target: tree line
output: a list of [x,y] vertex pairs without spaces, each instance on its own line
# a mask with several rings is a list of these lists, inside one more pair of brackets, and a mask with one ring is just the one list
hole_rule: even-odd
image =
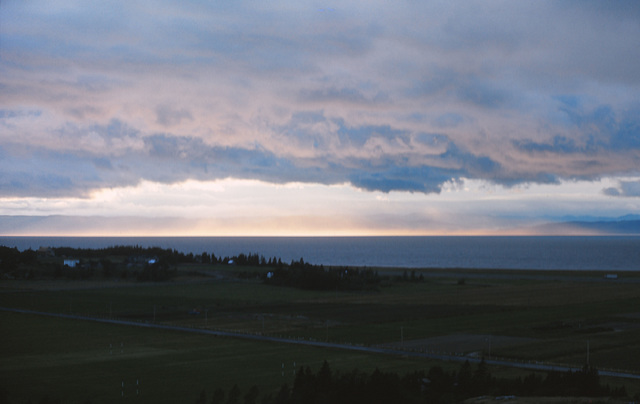
[[297,371],[292,387],[284,383],[277,393],[270,393],[260,396],[258,388],[254,385],[245,393],[235,384],[227,391],[221,388],[215,389],[210,397],[203,388],[196,400],[196,404],[319,404],[396,403],[400,404],[435,403],[457,403],[473,397],[487,395],[497,397],[519,396],[538,397],[613,397],[628,398],[625,387],[615,388],[601,384],[597,370],[586,365],[581,371],[549,372],[544,376],[533,372],[525,377],[511,378],[499,378],[492,375],[483,359],[475,368],[467,361],[456,371],[445,371],[441,366],[434,366],[428,372],[416,371],[401,376],[392,372],[384,372],[377,369],[370,373],[353,370],[347,373],[333,372],[326,360],[317,372],[313,372],[309,367],[302,367]]
[[[285,263],[278,257],[267,257],[256,253],[242,253],[232,256],[217,256],[213,253],[204,252],[200,254],[186,253],[170,248],[136,246],[115,246],[97,249],[90,249],[66,247],[54,247],[35,251],[31,249],[20,251],[16,248],[0,246],[0,274],[3,278],[16,279],[35,279],[41,277],[47,277],[71,279],[91,279],[99,276],[105,279],[116,278],[144,281],[168,281],[177,275],[177,266],[186,264],[221,265],[232,265],[238,269],[234,274],[241,278],[260,278],[268,285],[292,287],[307,290],[332,290],[363,291],[377,290],[383,281],[404,282],[424,282],[423,274],[417,275],[415,270],[391,277],[380,277],[378,272],[367,268],[347,267],[343,266],[331,267],[308,263],[302,258]],[[61,258],[72,258],[80,261],[75,268],[65,268]],[[255,268],[261,268],[265,271],[256,273]]]
[[[243,253],[233,256],[217,256],[213,253],[204,252],[200,254],[186,253],[173,249],[165,249],[158,247],[143,247],[137,246],[116,246],[98,249],[90,249],[66,247],[54,247],[36,251],[28,249],[21,252],[16,248],[0,246],[0,272],[4,278],[23,279],[34,279],[47,276],[55,278],[76,279],[90,279],[94,277],[132,279],[140,281],[166,281],[177,275],[177,266],[182,264],[231,265],[239,269],[236,273],[237,277],[254,278],[259,277],[267,284],[313,290],[371,290],[376,288],[382,280],[376,271],[365,268],[333,267],[329,268],[305,262],[303,258],[285,263],[278,257],[267,257],[256,253]],[[62,258],[72,258],[79,261],[76,267],[72,268],[63,266]],[[416,281],[415,271],[411,271],[411,277],[405,272],[404,276],[397,279]],[[241,269],[248,267],[265,269],[260,273]]]
[[[132,278],[141,281],[161,281],[170,279],[176,275],[176,266],[183,264],[194,264],[217,265],[233,264],[237,266],[247,266],[281,268],[286,266],[279,257],[268,258],[257,254],[240,254],[236,256],[217,257],[214,253],[204,252],[200,254],[186,253],[173,249],[165,249],[158,247],[144,247],[136,246],[115,246],[98,249],[92,249],[65,247],[55,247],[37,250],[28,249],[23,251],[10,247],[0,246],[0,274],[3,278],[14,279],[34,279],[44,276],[51,276],[55,278],[80,279],[88,279],[98,276],[105,278]],[[65,268],[62,258],[72,258],[79,261],[76,268]]]

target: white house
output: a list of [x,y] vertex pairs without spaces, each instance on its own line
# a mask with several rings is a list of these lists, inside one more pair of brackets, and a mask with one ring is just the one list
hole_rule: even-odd
[[65,259],[63,265],[72,268],[76,267],[79,263],[79,260],[75,259]]

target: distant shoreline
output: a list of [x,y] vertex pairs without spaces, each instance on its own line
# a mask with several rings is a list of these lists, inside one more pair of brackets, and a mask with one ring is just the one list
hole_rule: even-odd
[[267,258],[278,257],[287,262],[304,258],[305,262],[318,265],[378,268],[383,271],[393,268],[438,270],[444,268],[448,270],[473,270],[492,269],[496,270],[577,271],[581,270],[609,272],[640,271],[640,236],[403,236],[333,237],[64,237],[0,236],[0,245],[24,251],[30,248],[35,250],[41,247],[63,247],[97,249],[118,246],[133,246],[169,248],[186,253],[201,254],[205,252],[219,256],[231,256],[243,253],[260,254]]

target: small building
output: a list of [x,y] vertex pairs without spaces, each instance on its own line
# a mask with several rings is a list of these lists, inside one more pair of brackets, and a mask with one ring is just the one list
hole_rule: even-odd
[[37,250],[37,255],[42,258],[50,257],[54,257],[55,255],[53,251],[50,247],[46,247],[42,246]]
[[68,267],[70,268],[74,268],[78,265],[80,261],[76,259],[65,259],[63,265]]

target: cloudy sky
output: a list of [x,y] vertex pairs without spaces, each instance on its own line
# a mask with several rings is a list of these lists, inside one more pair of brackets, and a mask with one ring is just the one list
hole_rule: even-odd
[[217,235],[489,234],[522,232],[536,223],[576,217],[616,217],[640,212],[640,4],[636,1],[339,1],[47,1],[4,0],[0,6],[0,234]]

